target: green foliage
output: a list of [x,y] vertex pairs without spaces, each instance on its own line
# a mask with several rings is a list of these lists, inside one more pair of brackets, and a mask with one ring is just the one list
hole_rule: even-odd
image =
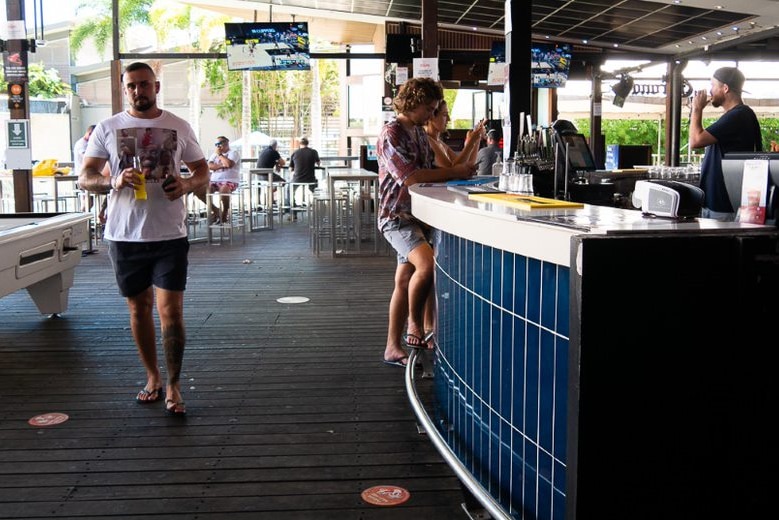
[[[50,99],[64,96],[71,92],[71,87],[62,81],[57,70],[53,68],[46,69],[42,61],[38,63],[32,63],[28,65],[28,93],[31,98],[39,98]],[[3,89],[7,92],[7,84],[3,83]]]
[[[656,148],[658,132],[658,121],[654,120],[602,120],[601,127],[602,132],[605,136],[605,140],[606,144],[627,144],[644,145],[649,144]],[[591,132],[589,119],[578,119],[574,123],[579,131],[589,138]]]
[[[659,128],[658,120],[602,120],[602,132],[605,136],[605,144],[644,145],[652,145],[652,154],[657,153],[658,131],[661,132],[660,154],[665,155],[665,140],[664,136],[665,126]],[[763,141],[763,150],[770,150],[770,144],[772,140],[779,141],[779,118],[760,118]],[[682,155],[687,153],[687,144],[689,140],[689,119],[683,118],[681,122],[680,139]],[[590,119],[577,119],[574,123],[580,133],[584,134],[589,140],[590,132]],[[705,129],[719,118],[704,118],[702,124]],[[702,149],[697,152],[702,154]]]
[[[82,0],[76,10],[77,15],[87,12],[92,14],[88,16],[71,30],[70,39],[71,51],[74,56],[83,46],[88,41],[92,41],[101,57],[104,57],[110,46],[113,32],[112,21],[112,0]],[[124,34],[127,28],[138,23],[149,24],[149,12],[154,0],[119,0],[119,34]]]
[[[276,123],[281,117],[290,118],[294,121],[310,121],[311,94],[313,88],[311,71],[254,71],[250,73],[252,98],[251,103],[251,130],[259,130],[277,137],[284,137],[277,128]],[[235,127],[240,127],[242,115],[242,91],[243,71],[228,71],[225,60],[207,60],[204,67],[206,82],[213,93],[222,93],[225,99],[217,107],[217,114]],[[311,65],[319,67],[320,81],[320,93],[323,112],[322,116],[337,116],[339,109],[339,85],[337,64],[334,60],[314,60]]]
[[771,141],[779,142],[779,119],[773,118],[767,118],[760,121],[763,140],[763,151],[770,151],[770,145]]
[[[70,86],[62,81],[57,70],[53,68],[46,69],[43,62],[31,63],[28,66],[28,92],[30,97],[50,99],[64,96],[71,92]],[[4,77],[4,72],[0,67],[0,90],[5,94],[8,90],[8,85]]]
[[[468,119],[451,119],[451,127],[454,129],[462,129],[471,130],[473,127],[473,122]],[[451,113],[455,103],[459,91],[455,89],[444,90],[444,97]]]

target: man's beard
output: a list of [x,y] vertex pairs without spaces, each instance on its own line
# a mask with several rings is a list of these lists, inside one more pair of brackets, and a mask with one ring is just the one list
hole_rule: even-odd
[[718,108],[722,105],[721,104],[718,100],[714,99],[713,98],[711,103],[713,107]]
[[134,109],[140,112],[144,112],[152,108],[153,104],[147,97],[137,97],[131,104]]

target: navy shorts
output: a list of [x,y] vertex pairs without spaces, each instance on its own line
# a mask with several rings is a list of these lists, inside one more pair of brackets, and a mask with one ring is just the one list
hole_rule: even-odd
[[424,243],[431,244],[431,231],[429,227],[420,224],[420,223],[398,219],[389,222],[384,226],[383,233],[385,238],[396,251],[398,264],[408,263],[408,255],[416,248]]
[[139,294],[151,286],[173,291],[184,291],[187,277],[189,242],[185,236],[184,238],[157,242],[121,242],[109,241],[109,254],[115,273],[117,283],[121,295],[125,297],[131,297]]

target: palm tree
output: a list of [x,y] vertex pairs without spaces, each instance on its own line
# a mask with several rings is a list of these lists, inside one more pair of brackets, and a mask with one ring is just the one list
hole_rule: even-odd
[[[74,55],[80,50],[87,41],[92,41],[99,55],[103,59],[112,42],[113,33],[112,10],[112,0],[83,0],[76,9],[77,15],[85,11],[92,14],[86,17],[74,27],[70,35],[70,45]],[[148,24],[148,11],[154,0],[120,0],[119,5],[119,23],[120,39],[123,37],[129,27],[137,23]]]
[[[212,37],[214,28],[221,25],[230,18],[225,16],[213,17],[191,7],[171,0],[156,0],[149,13],[149,21],[157,36],[158,46],[167,49],[174,47],[180,52],[205,52],[213,50],[214,41]],[[189,59],[189,121],[196,135],[200,133],[199,123],[201,108],[200,101],[201,97],[202,73],[200,59]],[[177,46],[170,38],[177,31],[186,31],[186,44]]]

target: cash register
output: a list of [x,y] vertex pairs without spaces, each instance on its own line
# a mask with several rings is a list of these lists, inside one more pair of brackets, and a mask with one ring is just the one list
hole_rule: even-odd
[[649,171],[640,168],[620,169],[598,169],[590,148],[583,134],[577,132],[574,125],[568,121],[561,120],[553,123],[556,159],[555,164],[555,193],[560,197],[574,201],[598,205],[629,207],[636,180],[646,179]]

